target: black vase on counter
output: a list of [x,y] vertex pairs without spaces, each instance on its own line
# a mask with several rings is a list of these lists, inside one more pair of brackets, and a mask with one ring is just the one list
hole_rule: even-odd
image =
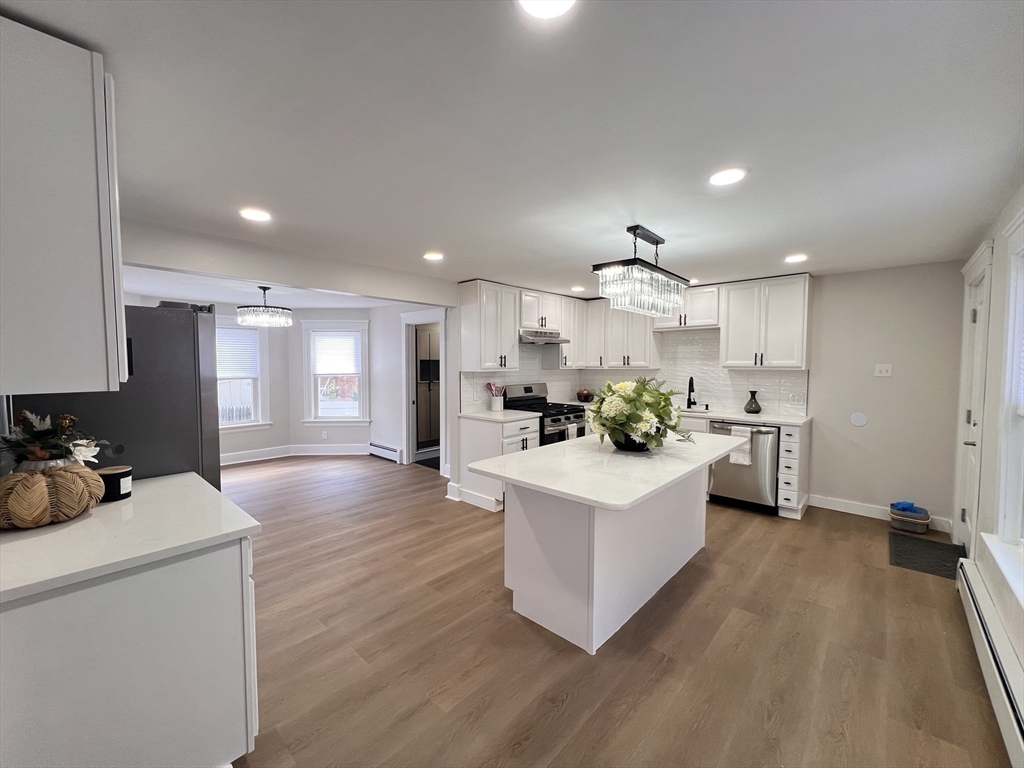
[[756,398],[757,390],[749,390],[750,398],[743,408],[744,412],[751,414],[757,414],[761,412],[761,407]]
[[633,440],[634,439],[628,437],[623,441],[619,441],[611,438],[614,447],[619,450],[627,452],[643,452],[649,450],[645,442]]

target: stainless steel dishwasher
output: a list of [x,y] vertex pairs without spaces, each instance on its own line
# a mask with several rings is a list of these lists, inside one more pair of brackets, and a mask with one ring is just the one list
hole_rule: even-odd
[[711,501],[728,506],[734,506],[770,514],[778,514],[777,491],[779,436],[779,427],[712,421],[709,426],[711,434],[731,435],[733,427],[750,428],[750,465],[731,463],[728,456],[715,463],[712,468],[709,492]]

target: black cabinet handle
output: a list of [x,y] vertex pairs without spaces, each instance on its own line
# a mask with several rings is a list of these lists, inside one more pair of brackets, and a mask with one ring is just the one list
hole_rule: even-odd
[[626,365],[629,366],[630,364],[631,359],[630,356],[627,355],[626,360]]
[[520,430],[526,430],[530,429],[530,426],[528,425],[526,426],[524,426],[520,427]]
[[786,453],[791,453],[794,452],[790,449],[784,449]]
[[754,359],[753,364],[755,366],[757,366],[757,361],[758,357],[756,352],[754,355]]
[[521,441],[521,450],[526,450],[527,440],[526,438],[522,438]]
[[687,315],[684,313],[682,320],[682,324],[685,326],[687,323]]
[[599,356],[599,366],[603,366],[603,356]]
[[763,366],[763,356],[764,358],[763,351],[760,355],[760,365]]
[[563,366],[567,367],[567,356],[563,356]]

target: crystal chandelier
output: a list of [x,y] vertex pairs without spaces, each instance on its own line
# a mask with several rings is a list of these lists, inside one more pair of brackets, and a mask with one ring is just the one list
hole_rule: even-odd
[[267,305],[267,292],[271,288],[267,286],[258,286],[263,293],[263,305],[244,305],[236,307],[238,324],[244,326],[267,327],[287,327],[292,325],[292,310],[288,308]]
[[[658,246],[666,241],[662,238],[638,224],[626,228],[627,233],[633,234],[634,255],[632,259],[623,260],[594,265],[591,271],[599,276],[599,294],[611,300],[611,307],[653,317],[675,315],[683,302],[683,291],[689,281],[658,266]],[[637,238],[655,246],[655,264],[637,257]]]

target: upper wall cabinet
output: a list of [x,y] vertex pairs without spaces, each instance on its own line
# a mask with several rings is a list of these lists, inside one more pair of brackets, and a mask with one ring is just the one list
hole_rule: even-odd
[[684,294],[684,305],[676,308],[670,316],[653,318],[653,329],[658,331],[681,330],[691,328],[700,328],[715,327],[719,326],[718,301],[718,285],[686,288]]
[[[649,368],[655,365],[652,359],[653,349],[652,325],[651,318],[640,314],[610,308],[608,300],[591,301],[590,304],[604,303],[607,308],[603,313],[605,320],[603,353],[599,356],[602,362],[598,367],[617,368]],[[588,323],[588,334],[593,332],[593,325]]]
[[460,370],[465,371],[485,371],[503,369],[517,370],[519,365],[520,291],[516,288],[484,281],[472,281],[459,285],[460,346]]
[[0,17],[0,394],[21,394],[115,390],[127,377],[127,353],[124,329],[113,112],[113,83],[104,76],[102,56]]
[[542,368],[547,369],[574,369],[586,367],[587,302],[569,297],[560,297],[559,321],[561,326],[560,331],[561,336],[568,339],[569,343],[559,345],[547,344],[542,346]]
[[562,302],[565,297],[536,291],[521,290],[521,327],[525,329],[535,329],[562,330]]
[[753,368],[806,369],[806,354],[810,279],[808,275],[795,276],[721,285],[719,311],[721,324],[720,363],[725,368]]

